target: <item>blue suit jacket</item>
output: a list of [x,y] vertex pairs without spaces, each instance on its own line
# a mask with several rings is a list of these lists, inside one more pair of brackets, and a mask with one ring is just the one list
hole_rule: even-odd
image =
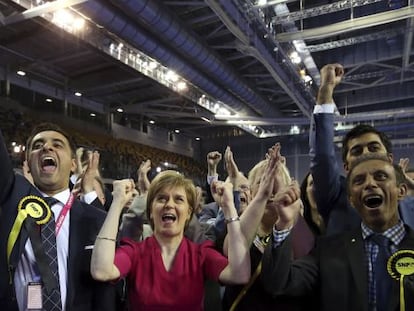
[[[313,176],[315,200],[319,211],[325,222],[327,228],[326,233],[328,235],[337,233],[357,227],[360,223],[360,217],[351,205],[348,200],[345,177],[341,175],[341,169],[338,164],[335,154],[334,143],[334,114],[327,113],[313,114],[313,120],[311,127],[309,140],[311,161],[310,170]],[[414,202],[408,203],[408,198],[400,203],[399,209],[401,219],[412,228],[414,228]]]
[[[92,250],[96,236],[101,227],[105,217],[105,212],[87,204],[75,200],[70,212],[69,247],[67,265],[68,270],[67,281],[67,292],[66,311],[72,311],[115,310],[115,288],[110,284],[98,282],[93,280],[90,273],[90,261]],[[14,284],[8,281],[13,280],[13,276],[28,237],[28,233],[24,225],[21,230],[12,250],[9,264],[7,260],[7,245],[8,237],[17,215],[17,207],[20,200],[24,197],[30,195],[41,196],[40,192],[21,175],[14,174],[7,150],[5,146],[3,137],[0,130],[0,252],[0,305],[2,310],[14,311],[18,309],[15,294]]]
[[[321,237],[318,241],[317,246],[309,255],[293,261],[291,258],[292,238],[288,237],[281,245],[275,248],[269,243],[263,258],[262,278],[266,291],[277,297],[281,295],[294,296],[298,299],[305,295],[311,295],[318,298],[320,304],[319,311],[368,311],[368,276],[366,262],[366,257],[362,235],[360,227],[356,229],[332,236]],[[406,310],[414,310],[414,275],[404,277]],[[393,311],[399,311],[399,281],[394,280],[390,300],[386,310]],[[407,234],[397,248],[414,250],[414,231],[406,226]]]

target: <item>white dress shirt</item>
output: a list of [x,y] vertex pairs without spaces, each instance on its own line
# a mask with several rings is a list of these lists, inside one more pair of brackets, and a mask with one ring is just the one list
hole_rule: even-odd
[[[27,285],[31,282],[40,282],[41,278],[39,272],[31,243],[29,238],[26,243],[24,251],[16,269],[14,280],[17,302],[18,302],[19,310],[26,311],[27,301]],[[67,265],[69,242],[69,224],[70,214],[68,211],[56,239],[58,260],[59,280],[61,296],[62,308],[63,311],[65,310],[67,291]],[[70,195],[70,190],[67,189],[53,196],[60,202],[55,204],[51,208],[56,221],[61,211],[68,200]]]

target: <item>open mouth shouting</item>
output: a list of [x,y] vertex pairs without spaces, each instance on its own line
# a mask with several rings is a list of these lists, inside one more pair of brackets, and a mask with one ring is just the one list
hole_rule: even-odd
[[174,223],[175,222],[177,218],[176,215],[175,215],[171,213],[164,213],[161,218],[163,223],[170,224]]
[[384,200],[382,196],[377,194],[369,194],[363,198],[364,205],[369,208],[372,209],[379,208],[382,204]]
[[52,173],[56,170],[57,166],[56,160],[52,157],[50,156],[46,156],[41,159],[41,170],[44,172],[48,173]]

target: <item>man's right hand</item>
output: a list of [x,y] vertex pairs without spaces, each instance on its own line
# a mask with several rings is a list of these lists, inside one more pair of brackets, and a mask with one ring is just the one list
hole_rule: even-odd
[[334,103],[333,96],[333,92],[335,88],[341,81],[344,74],[344,67],[340,64],[327,64],[322,68],[320,72],[321,78],[321,86],[320,84],[317,100],[317,104]]
[[217,167],[222,158],[222,154],[220,152],[216,151],[212,151],[207,154],[207,158],[208,174],[210,176],[216,175],[217,173]]

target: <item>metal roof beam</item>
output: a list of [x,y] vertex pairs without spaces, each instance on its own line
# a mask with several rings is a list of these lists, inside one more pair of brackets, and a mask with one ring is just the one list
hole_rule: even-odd
[[382,0],[344,0],[324,5],[310,8],[304,10],[292,12],[288,14],[279,15],[272,18],[272,22],[276,24],[282,24],[288,21],[291,22],[308,18],[336,12],[361,6],[372,4]]
[[289,42],[295,40],[305,40],[320,39],[334,36],[351,31],[379,25],[391,23],[400,20],[410,18],[414,16],[414,6],[394,10],[362,17],[348,20],[343,22],[301,31],[287,33],[283,33],[276,35],[276,39],[280,42]]
[[[57,1],[47,2],[38,6],[26,10],[20,13],[14,14],[5,18],[4,21],[4,25],[8,25],[16,23],[37,17],[47,13],[62,9],[82,3],[88,0],[55,0]],[[18,1],[13,1],[16,2]]]

